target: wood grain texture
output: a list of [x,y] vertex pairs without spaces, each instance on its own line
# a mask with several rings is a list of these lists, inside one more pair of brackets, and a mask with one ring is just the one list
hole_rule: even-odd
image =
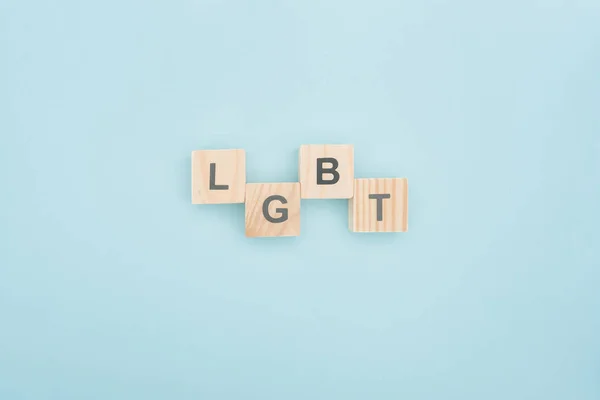
[[[247,237],[300,236],[300,183],[251,183],[246,185],[245,216],[245,232]],[[265,217],[263,210],[263,206],[268,197],[276,195],[284,197],[287,203],[283,204],[281,200],[274,200],[268,203],[268,215],[274,218],[278,218],[282,216],[282,212],[276,209],[286,209],[287,217],[287,221],[275,223],[268,221]]]
[[[230,150],[198,150],[192,152],[192,204],[199,204],[243,203],[245,198],[246,172],[246,162],[245,151],[241,149],[232,149]],[[215,183],[218,185],[228,185],[228,189],[224,190],[210,190],[210,164],[215,163]]]
[[[351,198],[353,194],[354,174],[354,145],[301,145],[299,153],[299,179],[301,186],[301,197],[305,199],[342,199]],[[335,158],[339,164],[336,170],[339,174],[339,181],[334,184],[317,184],[317,158]],[[327,180],[333,178],[331,174],[326,173],[322,176]],[[332,166],[328,163],[324,163],[325,169]]]
[[[406,232],[408,229],[408,182],[406,178],[380,178],[376,179],[356,179],[354,185],[354,194],[353,198],[349,200],[349,230],[353,232]],[[382,200],[382,220],[378,222],[377,213],[377,206],[378,200],[369,198],[372,194],[389,194],[390,198]]]

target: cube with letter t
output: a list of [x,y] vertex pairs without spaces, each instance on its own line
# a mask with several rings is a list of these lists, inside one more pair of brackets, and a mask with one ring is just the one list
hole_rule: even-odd
[[408,228],[408,183],[406,178],[381,178],[379,179],[356,179],[354,186],[354,196],[349,201],[349,230],[353,232],[406,232]]
[[346,199],[351,198],[353,194],[354,174],[354,149],[353,145],[301,145],[299,155],[299,179],[301,186],[301,197],[304,199]]
[[192,204],[201,204],[243,203],[245,198],[246,172],[246,164],[245,151],[241,149],[232,149],[230,150],[198,150],[192,152]]

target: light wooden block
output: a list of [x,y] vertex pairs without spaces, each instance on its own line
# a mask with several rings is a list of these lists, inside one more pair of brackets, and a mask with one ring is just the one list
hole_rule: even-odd
[[246,187],[245,212],[245,232],[247,237],[300,236],[300,183],[248,183]]
[[192,204],[200,204],[243,203],[245,198],[246,170],[245,151],[241,149],[233,149],[229,150],[198,150],[192,152]]
[[351,198],[353,194],[354,174],[354,149],[353,145],[301,145],[299,153],[299,179],[301,186],[301,197],[304,199],[344,199]]
[[353,232],[406,232],[408,228],[408,182],[406,178],[381,178],[379,179],[356,179],[354,183],[354,196],[349,201],[349,229]]

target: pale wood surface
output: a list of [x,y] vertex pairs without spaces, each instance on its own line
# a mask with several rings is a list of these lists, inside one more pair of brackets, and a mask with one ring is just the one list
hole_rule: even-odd
[[[199,204],[243,203],[245,198],[246,172],[246,163],[245,150],[241,149],[231,149],[229,150],[198,150],[192,152],[192,204]],[[215,162],[215,183],[218,185],[227,185],[230,187],[226,190],[210,190],[209,186],[210,180],[210,164]]]
[[[349,229],[353,232],[406,232],[408,229],[408,182],[406,178],[379,178],[377,179],[356,179],[354,183],[354,197],[349,200]],[[377,221],[377,200],[368,198],[370,194],[390,194],[391,198],[383,200],[382,217],[382,221]]]
[[[353,194],[354,174],[354,149],[353,145],[301,145],[299,153],[299,179],[301,186],[301,197],[307,199],[318,199],[351,198]],[[339,182],[330,185],[317,185],[317,158],[327,158],[330,157],[334,158],[340,163],[336,171],[340,174]],[[328,180],[333,176],[330,174],[326,173],[322,176]],[[331,164],[325,163],[323,167],[330,168]]]
[[[245,214],[245,231],[247,237],[293,236],[300,236],[300,183],[248,183],[246,187]],[[269,214],[273,217],[278,217],[282,214],[276,211],[277,208],[287,208],[288,218],[285,222],[277,223],[270,222],[264,217],[263,210],[263,203],[270,195],[279,195],[284,197],[287,201],[286,205],[277,200],[271,202],[268,208]]]

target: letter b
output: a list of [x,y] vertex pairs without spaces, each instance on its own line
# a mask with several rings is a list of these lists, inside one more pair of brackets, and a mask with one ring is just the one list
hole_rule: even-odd
[[[339,165],[338,161],[334,158],[329,157],[327,158],[317,158],[317,185],[331,185],[335,184],[339,181],[340,177],[339,172],[335,169],[337,169]],[[323,179],[323,174],[325,173],[333,175],[333,179],[327,180]],[[330,163],[332,167],[328,168],[323,168],[323,163]]]

